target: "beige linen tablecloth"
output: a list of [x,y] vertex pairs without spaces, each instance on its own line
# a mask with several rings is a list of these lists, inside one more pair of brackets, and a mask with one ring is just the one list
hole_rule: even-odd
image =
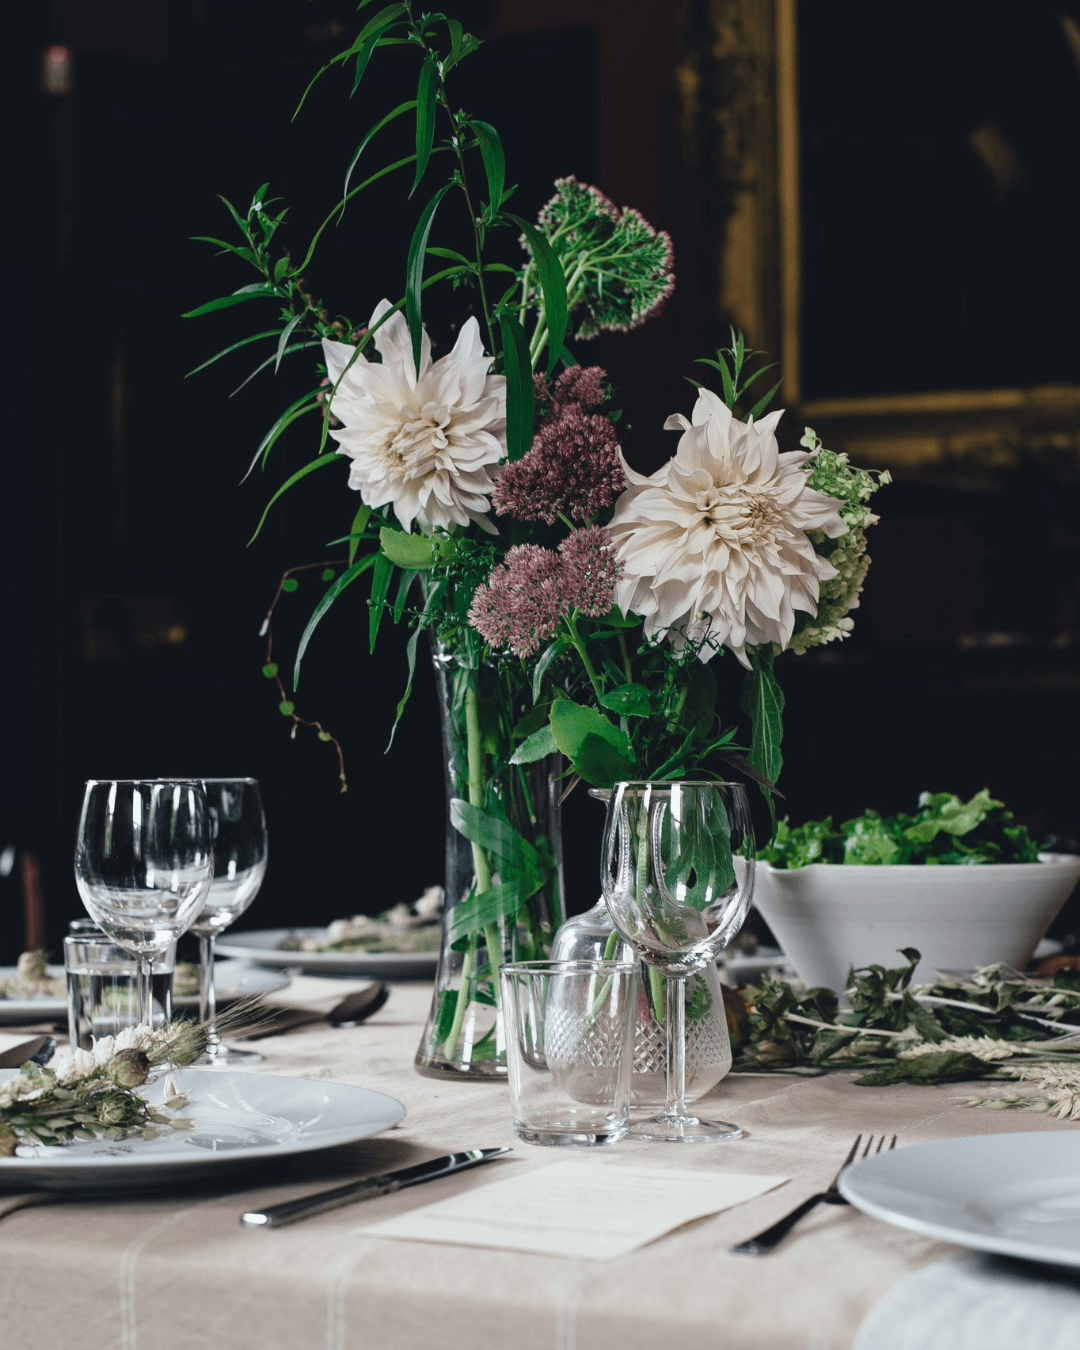
[[[805,1220],[773,1256],[731,1256],[727,1247],[759,1230],[830,1180],[857,1131],[896,1132],[902,1145],[966,1134],[1077,1128],[1041,1117],[964,1108],[963,1086],[859,1088],[848,1078],[730,1078],[706,1099],[712,1112],[742,1125],[747,1137],[735,1142],[684,1147],[626,1142],[599,1152],[540,1149],[520,1144],[512,1137],[505,1084],[431,1081],[411,1068],[431,991],[425,984],[397,984],[388,1003],[370,1022],[351,1030],[310,1029],[257,1043],[265,1059],[256,1071],[358,1083],[401,1098],[409,1113],[397,1129],[356,1145],[162,1196],[68,1201],[18,1210],[0,1217],[0,1315],[4,1345],[26,1344],[42,1350],[412,1350],[657,1350],[848,1350],[867,1311],[903,1277],[955,1250],[881,1223],[845,1207],[823,1207]],[[607,1263],[365,1237],[363,1226],[520,1170],[571,1157],[667,1167],[788,1174],[791,1182],[758,1199],[680,1230],[630,1255]],[[239,1229],[240,1211],[466,1147],[515,1144],[506,1161],[271,1231]]]

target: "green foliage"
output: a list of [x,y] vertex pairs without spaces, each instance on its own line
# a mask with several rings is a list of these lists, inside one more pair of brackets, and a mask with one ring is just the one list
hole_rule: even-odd
[[[776,362],[759,367],[754,373],[743,377],[748,360],[765,354],[760,351],[746,348],[743,333],[731,327],[732,347],[718,349],[716,359],[700,358],[698,363],[707,365],[718,371],[721,377],[723,399],[728,408],[734,411],[749,389],[761,376],[777,367]],[[745,414],[746,418],[759,418],[766,409],[783,381],[777,381]]]
[[984,788],[967,803],[950,793],[922,793],[915,816],[900,814],[885,818],[872,810],[834,830],[831,818],[793,827],[781,821],[774,842],[760,855],[776,868],[797,868],[817,862],[845,863],[851,865],[919,864],[928,865],[975,865],[987,863],[1029,863],[1038,861],[1038,847],[1026,828]]
[[627,735],[595,709],[574,703],[567,699],[559,699],[551,706],[550,725],[552,736],[559,750],[567,757],[574,772],[593,786],[608,787],[619,781],[634,778],[635,770],[630,743]]

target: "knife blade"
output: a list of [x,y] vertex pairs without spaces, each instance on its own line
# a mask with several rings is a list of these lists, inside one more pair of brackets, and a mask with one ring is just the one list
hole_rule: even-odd
[[310,1195],[293,1201],[267,1207],[263,1210],[246,1212],[240,1216],[240,1225],[246,1228],[262,1228],[279,1227],[292,1222],[364,1199],[376,1197],[483,1164],[512,1151],[509,1147],[463,1150],[430,1161]]

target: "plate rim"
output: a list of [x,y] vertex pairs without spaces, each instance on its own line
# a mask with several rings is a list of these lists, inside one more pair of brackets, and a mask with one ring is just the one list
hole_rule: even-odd
[[[1045,1142],[1048,1137],[1077,1138],[1075,1131],[1052,1130],[1048,1131],[1010,1131],[926,1141],[862,1160],[846,1168],[840,1178],[839,1189],[849,1203],[870,1216],[898,1227],[972,1250],[1017,1257],[1068,1267],[1080,1267],[1080,1245],[1073,1249],[982,1233],[905,1213],[864,1196],[852,1181],[860,1172],[874,1174],[897,1165],[899,1155],[925,1149],[980,1146],[989,1141],[1020,1138]],[[1080,1149],[1080,1138],[1075,1147]]]
[[[68,1002],[66,997],[55,997],[49,996],[32,999],[8,999],[0,996],[0,1029],[9,1022],[28,1017],[66,1017],[68,1012]],[[198,993],[173,997],[173,1007],[194,1007],[198,1002]],[[226,961],[217,963],[221,965],[262,965],[234,957],[226,957]],[[64,979],[65,967],[49,964],[48,972],[59,972],[49,978]],[[269,994],[286,988],[287,984],[252,992]],[[12,970],[16,967],[2,966],[0,971]]]
[[440,951],[408,952],[306,952],[276,948],[252,946],[236,943],[234,939],[264,934],[323,933],[327,931],[327,925],[296,925],[267,929],[244,930],[230,938],[217,940],[217,950],[224,956],[259,964],[275,966],[306,966],[313,969],[320,964],[356,964],[360,973],[359,966],[380,963],[392,965],[421,964],[430,965],[433,971],[438,963]]
[[[401,1112],[387,1124],[330,1143],[323,1141],[300,1142],[294,1145],[270,1144],[219,1153],[209,1152],[180,1157],[157,1158],[151,1153],[121,1157],[100,1154],[83,1156],[81,1161],[60,1163],[57,1158],[0,1158],[0,1183],[8,1170],[13,1178],[21,1172],[50,1169],[58,1176],[75,1176],[119,1168],[135,1173],[148,1169],[228,1166],[338,1147],[366,1138],[392,1128],[406,1118],[407,1108],[399,1099],[377,1089],[326,1079],[314,1079],[281,1074],[188,1067],[171,1071],[173,1078],[193,1074],[220,1081],[224,1078],[274,1080],[368,1093],[394,1105]],[[0,1069],[0,1083],[19,1070]]]

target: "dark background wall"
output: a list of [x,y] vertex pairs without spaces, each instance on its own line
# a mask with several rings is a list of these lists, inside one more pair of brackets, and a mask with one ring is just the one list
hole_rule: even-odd
[[[244,205],[264,180],[290,205],[290,237],[304,241],[329,208],[359,135],[409,91],[412,63],[381,52],[353,103],[329,80],[294,124],[288,119],[310,75],[353,31],[354,6],[330,0],[57,0],[29,7],[5,58],[21,109],[8,172],[14,196],[2,518],[4,625],[0,845],[20,851],[9,871],[0,852],[0,961],[12,960],[22,941],[22,894],[39,885],[52,946],[79,908],[69,866],[81,786],[87,776],[254,773],[264,785],[272,837],[271,870],[245,926],[318,921],[411,898],[441,875],[443,802],[434,690],[425,665],[392,753],[382,753],[406,673],[401,635],[386,633],[374,660],[365,651],[366,607],[358,587],[329,614],[306,662],[297,711],[322,720],[344,744],[350,791],[340,795],[333,751],[306,732],[292,740],[262,667],[261,621],[285,567],[339,555],[325,543],[346,532],[357,500],[332,468],[291,493],[255,546],[244,546],[273,488],[312,455],[313,429],[303,421],[280,442],[266,471],[239,482],[264,431],[304,386],[266,372],[229,398],[256,361],[242,352],[187,380],[184,373],[251,330],[249,310],[187,322],[179,314],[250,279],[189,235],[220,233],[227,223],[216,192]],[[881,496],[872,570],[852,641],[782,665],[789,710],[784,785],[793,817],[908,807],[919,790],[994,788],[1041,834],[1076,837],[1078,459],[1070,447],[973,478],[909,475]],[[674,448],[659,428],[669,412],[690,406],[692,361],[727,337],[715,266],[727,198],[721,172],[686,132],[686,73],[709,44],[717,5],[666,0],[466,0],[451,7],[487,43],[460,82],[461,102],[501,129],[522,215],[536,212],[557,175],[574,172],[673,232],[679,290],[664,316],[579,353],[608,367],[625,403],[629,459],[649,471]],[[923,258],[969,221],[970,200],[952,179],[953,198],[876,210],[882,241],[858,254],[833,307],[828,277],[837,273],[838,187],[851,120],[881,92],[853,81],[843,104],[835,85],[872,44],[881,78],[895,82],[923,48],[862,31],[849,4],[807,5],[802,50],[830,60],[832,101],[806,102],[808,289],[821,330],[806,372],[815,393],[844,393],[831,375],[851,347],[857,388],[884,392],[900,352],[939,389],[999,332],[1025,331],[1023,379],[1077,380],[1074,321],[1075,163],[1055,160],[1052,140],[1080,85],[1066,47],[1054,51],[1057,104],[1028,135],[1043,153],[1022,149],[1034,186],[1018,185],[1002,209],[1022,215],[1037,188],[1047,225],[1030,280],[1010,281],[999,328],[994,288],[1015,270],[982,254],[968,317],[950,310],[948,344],[935,340],[934,301],[956,278],[920,270],[927,341],[916,353],[894,319],[899,239],[906,230]],[[361,322],[381,295],[399,295],[414,210],[393,178],[328,232],[309,279],[334,308]],[[567,808],[569,900],[579,910],[594,899],[596,807],[583,798]],[[321,586],[308,579],[279,606],[274,639],[284,667]],[[42,53],[59,42],[73,54],[69,88],[42,91]],[[434,340],[445,345],[466,312],[452,295],[429,310]],[[872,145],[861,152],[857,201],[889,179]],[[1042,49],[1034,39],[1021,53],[1015,105]],[[939,129],[951,110],[922,100],[923,124]],[[23,876],[23,856],[39,859],[40,880]],[[958,33],[979,17],[955,4]],[[785,433],[790,447],[802,432],[794,412]]]

